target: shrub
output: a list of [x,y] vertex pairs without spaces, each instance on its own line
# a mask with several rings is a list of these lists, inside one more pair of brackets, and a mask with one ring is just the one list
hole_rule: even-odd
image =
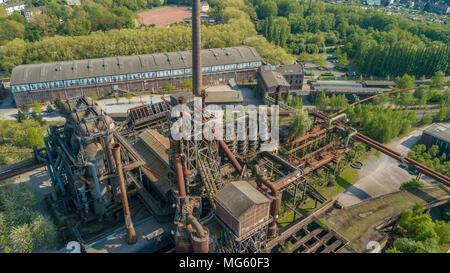
[[400,188],[401,190],[405,190],[417,188],[424,187],[425,185],[425,184],[415,179],[411,179],[413,180],[406,182],[402,184]]

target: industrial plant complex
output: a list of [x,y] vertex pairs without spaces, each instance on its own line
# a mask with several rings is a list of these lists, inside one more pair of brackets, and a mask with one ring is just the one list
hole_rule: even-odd
[[[352,239],[326,223],[324,219],[352,208],[320,191],[312,182],[314,173],[337,177],[348,166],[358,169],[362,164],[359,160],[361,146],[368,147],[408,168],[418,181],[425,176],[438,186],[427,192],[427,209],[447,202],[449,198],[450,177],[414,160],[397,148],[380,143],[358,131],[343,109],[331,115],[312,107],[304,111],[310,125],[301,136],[289,132],[289,124],[297,110],[285,100],[296,99],[307,93],[315,101],[320,94],[346,95],[355,104],[391,91],[394,81],[349,81],[323,80],[307,82],[304,64],[274,65],[265,62],[254,48],[246,45],[211,49],[201,49],[201,1],[194,0],[192,10],[192,51],[187,51],[19,65],[11,71],[10,88],[17,108],[37,102],[44,105],[53,104],[57,98],[61,101],[60,113],[65,119],[64,123],[50,124],[43,148],[34,148],[33,158],[0,169],[0,181],[44,166],[51,183],[51,193],[44,198],[51,214],[65,230],[68,240],[80,244],[82,252],[93,253],[171,252],[182,253],[349,253],[370,251],[351,244]],[[267,116],[267,120],[258,124],[252,123],[252,112],[246,110],[220,125],[235,128],[226,138],[199,138],[194,128],[199,127],[204,135],[216,133],[217,114],[208,107],[217,104],[228,113],[229,105],[238,109],[253,105],[241,86],[251,86],[249,93],[261,100],[269,110],[265,113],[260,106],[256,112],[259,116]],[[106,111],[99,98],[111,99],[128,93],[159,97],[127,108],[121,116]],[[428,147],[434,145],[449,153],[450,129],[443,125],[433,125],[415,137]],[[392,228],[393,214],[399,215],[401,211],[395,211],[378,221],[371,236],[360,240],[387,242],[377,237],[384,229]],[[336,220],[339,224],[375,214],[375,209],[367,214]],[[264,124],[268,132],[276,131],[278,139],[260,133]],[[290,220],[286,226],[280,222],[287,214]],[[312,210],[299,208],[308,202]],[[198,109],[203,113],[200,117],[193,117]],[[344,182],[338,180],[334,183],[343,187]],[[174,135],[181,132],[184,138],[178,138]],[[63,248],[56,252],[70,252]],[[192,114],[193,120],[185,121]]]

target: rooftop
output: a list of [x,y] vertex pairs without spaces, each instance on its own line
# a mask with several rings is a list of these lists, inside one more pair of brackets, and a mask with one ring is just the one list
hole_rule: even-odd
[[218,86],[212,86],[206,89],[206,95],[205,102],[206,104],[223,103],[242,103],[243,101],[243,96],[241,91],[232,89],[229,85],[220,85]]
[[270,71],[272,70],[268,71],[261,71],[260,73],[261,77],[267,88],[275,87],[280,86],[285,86],[290,87],[290,85],[281,73],[274,71]]
[[450,143],[450,128],[441,124],[433,124],[423,131],[425,133],[439,139],[448,143]]
[[[192,68],[192,51],[183,51],[181,52],[158,53],[152,54],[140,55],[79,60],[34,64],[19,65],[12,70],[11,81],[12,85],[42,82],[47,82],[87,78],[138,73]],[[250,62],[258,62],[263,60],[254,48],[246,46],[233,47],[213,49],[205,49],[201,51],[202,62],[203,66],[212,66]]]
[[246,181],[229,182],[218,192],[215,198],[217,202],[221,203],[223,207],[227,209],[234,217],[238,218],[254,205],[267,203],[271,201]]

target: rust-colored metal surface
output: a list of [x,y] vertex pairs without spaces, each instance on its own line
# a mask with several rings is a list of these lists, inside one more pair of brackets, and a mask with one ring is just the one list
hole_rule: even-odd
[[193,92],[194,96],[200,97],[203,95],[202,88],[202,81],[201,58],[201,27],[200,8],[201,10],[200,4],[200,0],[192,0],[192,60],[192,65],[193,87]]
[[120,153],[121,145],[117,143],[110,145],[110,149],[112,150],[116,164],[116,170],[119,180],[120,187],[121,191],[121,196],[124,213],[126,229],[126,238],[127,244],[135,244],[137,241],[136,231],[135,231],[131,216],[126,188],[126,187],[123,175],[123,171],[121,161],[121,157]]
[[218,140],[220,147],[225,153],[230,160],[232,164],[238,173],[241,174],[242,172],[242,167],[237,160],[226,144],[223,140]]

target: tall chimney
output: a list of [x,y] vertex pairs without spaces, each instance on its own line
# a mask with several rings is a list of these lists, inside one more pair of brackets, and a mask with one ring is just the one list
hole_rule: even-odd
[[193,86],[193,92],[194,96],[199,97],[203,97],[202,86],[202,79],[201,50],[201,27],[200,8],[201,10],[200,4],[200,0],[192,0],[192,64]]

